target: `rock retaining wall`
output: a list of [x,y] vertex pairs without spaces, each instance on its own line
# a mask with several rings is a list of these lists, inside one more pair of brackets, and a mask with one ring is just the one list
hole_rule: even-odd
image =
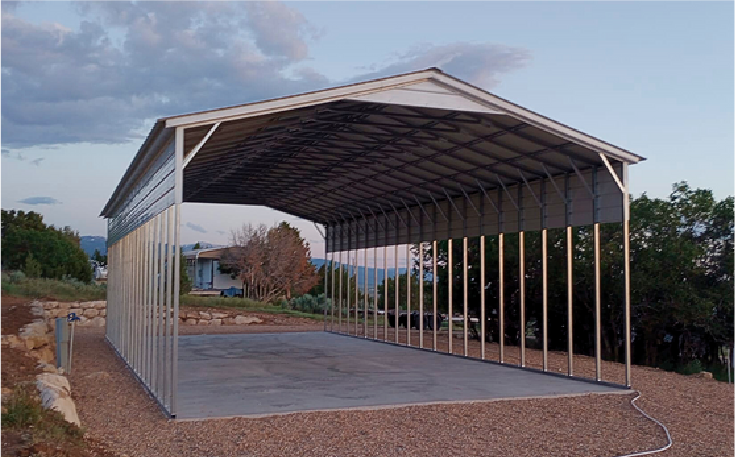
[[2,344],[25,351],[28,355],[38,360],[38,367],[42,372],[37,376],[36,385],[40,395],[43,408],[59,410],[67,421],[80,426],[80,423],[72,397],[70,392],[71,388],[62,368],[55,368],[55,344],[54,325],[48,313],[51,308],[47,308],[46,303],[40,302],[34,302],[31,306],[31,313],[39,317],[31,323],[27,324],[20,329],[18,335],[2,335],[1,340]]
[[51,323],[56,317],[65,317],[70,313],[74,313],[79,319],[76,325],[102,327],[105,325],[106,311],[106,301],[91,301],[87,302],[39,302],[43,309],[43,314],[45,319]]
[[[76,325],[86,326],[104,327],[106,318],[106,301],[91,301],[89,302],[38,302],[43,309],[43,315],[47,323],[53,326],[53,319],[60,317],[65,317],[70,313],[74,313],[80,319]],[[245,325],[262,323],[263,321],[257,317],[244,315],[235,311],[223,310],[209,311],[202,311],[192,310],[184,307],[180,309],[179,322],[182,325],[221,326],[222,325]]]

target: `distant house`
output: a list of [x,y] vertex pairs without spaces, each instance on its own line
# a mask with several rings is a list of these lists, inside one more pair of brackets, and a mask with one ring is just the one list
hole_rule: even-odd
[[242,283],[238,278],[233,279],[231,273],[224,273],[220,272],[220,261],[227,248],[210,248],[186,251],[183,254],[186,260],[187,270],[187,274],[192,284],[193,289],[198,290],[223,290],[231,287],[242,288]]

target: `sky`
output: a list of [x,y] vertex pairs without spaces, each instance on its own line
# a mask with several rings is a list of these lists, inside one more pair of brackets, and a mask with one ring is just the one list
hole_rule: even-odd
[[[1,208],[39,211],[50,224],[73,227],[83,235],[106,235],[106,222],[98,216],[155,120],[159,117],[255,101],[434,66],[516,103],[647,158],[629,169],[633,196],[667,197],[674,182],[685,180],[695,187],[712,189],[718,199],[734,194],[733,2],[217,2],[75,2],[2,2],[1,44]],[[182,211],[182,243],[204,241],[226,245],[231,231],[249,222],[272,224],[285,219],[300,229],[311,245],[315,257],[323,256],[323,244],[313,224],[267,208],[184,203]]]

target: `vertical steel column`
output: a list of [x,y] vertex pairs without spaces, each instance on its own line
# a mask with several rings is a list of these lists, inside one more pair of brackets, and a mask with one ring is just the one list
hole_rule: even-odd
[[[410,225],[408,225],[407,230],[406,259],[407,282],[406,287],[406,345],[411,346],[410,336],[411,338],[411,296],[412,276],[410,244]],[[410,224],[410,217],[407,222]]]
[[385,243],[383,246],[383,301],[386,301],[383,305],[385,308],[383,316],[383,341],[388,341],[388,216],[385,216],[385,227],[384,231],[385,237]]
[[547,340],[548,336],[548,296],[547,289],[548,291],[547,268],[547,229],[542,229],[542,319],[543,329],[542,331],[543,363],[542,367],[544,372],[548,370],[548,344]]
[[131,307],[130,322],[131,326],[130,351],[128,360],[128,364],[136,374],[138,372],[137,367],[137,349],[136,345],[137,323],[136,303],[137,301],[137,287],[138,285],[136,264],[137,266],[137,248],[138,234],[137,229],[130,232],[131,242]]
[[151,298],[152,304],[150,320],[151,334],[150,355],[149,359],[150,371],[150,381],[149,386],[154,395],[158,381],[158,333],[157,320],[160,290],[159,284],[160,270],[159,248],[160,238],[160,223],[161,215],[157,214],[152,220],[153,240],[152,248],[153,254],[152,277],[151,276],[152,285]]
[[595,298],[595,352],[596,380],[601,381],[601,308],[601,279],[600,256],[600,228],[599,223],[595,223],[593,227],[594,247],[594,264]]
[[595,347],[596,369],[596,380],[601,381],[601,276],[600,253],[600,232],[599,215],[598,188],[597,169],[595,166],[592,171],[593,191],[593,208],[594,224],[593,228],[594,246],[594,267],[595,289]]
[[355,222],[355,263],[354,267],[355,285],[355,323],[355,336],[359,335],[358,334],[359,322],[358,316],[359,298],[359,225]]
[[418,280],[419,284],[419,317],[418,321],[419,325],[419,347],[424,348],[423,335],[425,319],[424,310],[424,292],[423,288],[424,264],[423,250],[424,244],[424,234],[423,230],[424,222],[424,213],[422,210],[419,215],[419,242],[418,246],[419,270],[418,274],[419,274]]
[[485,229],[484,225],[485,219],[485,213],[484,209],[485,199],[481,195],[480,200],[480,282],[480,302],[481,310],[480,315],[481,323],[480,327],[481,339],[481,360],[484,360],[486,356],[486,350],[485,346],[486,338],[486,298],[485,285],[486,287],[485,268]]
[[144,313],[145,317],[144,322],[145,331],[144,340],[144,382],[150,387],[150,347],[151,343],[150,338],[150,327],[151,290],[152,252],[151,242],[152,238],[152,219],[145,223],[146,233],[145,270],[146,277],[145,284],[145,297],[144,301],[145,307]]
[[398,259],[399,255],[399,225],[398,214],[395,212],[395,222],[396,220],[395,229],[394,262],[395,266],[394,283],[395,307],[394,322],[394,342],[398,344],[399,342],[399,270],[399,263]]
[[158,385],[156,391],[157,398],[163,403],[162,391],[165,384],[165,379],[162,366],[165,359],[164,354],[164,343],[165,341],[163,323],[163,319],[165,311],[166,257],[165,247],[167,243],[167,232],[166,228],[167,222],[167,214],[168,208],[161,213],[161,219],[160,259],[159,290],[159,307],[157,311],[157,323],[158,329],[157,350],[156,365],[158,373]]
[[373,337],[376,341],[378,338],[377,315],[378,307],[378,295],[377,274],[378,236],[378,222],[377,217],[374,216],[374,238],[373,261],[374,290],[373,305],[373,322],[374,330]]
[[336,228],[333,224],[332,231],[333,231],[332,242],[331,262],[330,264],[332,272],[331,293],[331,316],[330,331],[334,332],[334,326],[335,318],[334,314],[336,297],[335,293],[336,277],[336,262],[335,264],[336,251],[335,247],[337,238],[334,233]]
[[351,272],[352,268],[351,255],[351,248],[352,232],[350,228],[350,223],[348,220],[347,225],[348,236],[347,263],[347,273],[348,277],[346,293],[347,294],[346,313],[346,332],[349,336],[350,332],[350,315],[351,293],[351,282],[352,276]]
[[548,289],[547,266],[547,227],[546,196],[545,181],[543,178],[540,183],[541,205],[542,240],[542,323],[543,327],[542,332],[542,351],[543,360],[542,367],[543,371],[548,371]]
[[623,223],[624,279],[625,298],[624,296],[625,314],[625,380],[626,386],[631,386],[631,307],[630,290],[631,286],[630,271],[630,204],[629,185],[628,164],[622,162],[622,174],[624,186],[623,201]]
[[181,224],[181,220],[180,213],[183,202],[183,171],[184,139],[184,128],[177,128],[176,133],[175,158],[175,227],[174,231],[175,239],[174,243],[175,257],[174,269],[173,326],[172,371],[172,387],[171,406],[169,411],[173,417],[177,414],[178,406],[178,358],[179,314],[180,296],[181,238],[180,230]]
[[453,263],[453,241],[450,232],[448,242],[448,353],[453,353],[452,343],[453,335]]
[[463,333],[463,354],[466,358],[468,355],[468,327],[469,323],[468,310],[468,275],[467,271],[468,263],[468,238],[466,235],[463,239],[463,324],[464,328]]
[[167,285],[166,294],[167,294],[165,323],[166,333],[164,360],[165,377],[164,390],[164,405],[168,406],[170,412],[171,381],[171,355],[173,348],[171,339],[172,333],[171,319],[173,291],[173,248],[172,244],[173,240],[174,208],[172,205],[168,210],[167,242],[166,246],[167,252]]
[[368,256],[369,248],[368,250],[369,238],[369,225],[366,219],[362,219],[365,225],[365,246],[363,250],[364,252],[364,310],[363,314],[364,320],[364,338],[368,338],[368,319],[369,297],[368,264]]
[[468,307],[468,275],[467,271],[468,267],[468,248],[467,225],[467,196],[463,200],[463,279],[463,354],[466,358],[468,355],[468,328],[469,324]]
[[433,335],[432,346],[433,351],[437,351],[438,321],[438,268],[437,261],[438,253],[437,230],[437,208],[434,204],[432,214],[432,284],[433,288],[432,293],[433,316],[432,317],[433,321],[432,330]]
[[453,353],[453,275],[453,251],[452,228],[452,219],[451,202],[447,201],[448,213],[448,218],[447,222],[448,226],[448,300],[448,353]]
[[480,288],[481,298],[480,296],[481,311],[480,315],[481,323],[481,359],[485,360],[486,321],[485,296],[486,295],[485,288],[485,236],[481,234],[480,239],[480,278],[481,276]]
[[525,305],[525,243],[523,201],[523,186],[518,184],[518,209],[519,231],[518,235],[519,249],[519,303],[520,325],[520,366],[525,367],[526,326]]
[[325,253],[324,258],[325,263],[324,264],[324,299],[323,314],[324,322],[323,329],[326,333],[327,329],[327,322],[328,312],[327,308],[328,298],[328,287],[329,255],[328,251],[329,233],[329,225],[325,223],[325,235],[324,240],[325,244],[324,253]]
[[342,334],[342,320],[343,294],[342,294],[344,287],[344,265],[343,261],[344,243],[344,231],[343,222],[340,222],[340,240],[339,263],[339,281],[340,285],[339,292],[339,299],[338,306],[339,310],[338,321],[338,332]]
[[144,286],[144,226],[141,225],[138,229],[138,243],[137,250],[138,254],[137,269],[136,274],[138,281],[137,291],[138,297],[136,306],[137,310],[137,328],[136,337],[137,341],[136,346],[137,362],[136,360],[138,374],[142,377],[143,369],[143,335],[144,331],[143,320],[144,316],[143,312],[144,308],[143,306],[144,302],[143,298]]
[[504,219],[502,209],[502,191],[499,187],[498,192],[498,260],[499,274],[498,281],[499,285],[498,298],[498,313],[499,363],[504,363],[504,339],[505,335],[504,330],[504,232]]
[[573,234],[571,220],[571,204],[569,182],[570,184],[569,174],[565,174],[565,214],[566,238],[567,282],[567,323],[568,339],[567,343],[568,357],[568,375],[573,376]]

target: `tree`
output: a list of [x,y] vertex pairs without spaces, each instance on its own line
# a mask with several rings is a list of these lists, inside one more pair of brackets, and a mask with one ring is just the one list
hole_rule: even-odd
[[[4,269],[20,270],[25,267],[29,254],[33,254],[33,260],[40,265],[40,276],[49,278],[62,279],[68,275],[84,282],[91,282],[92,274],[87,255],[79,246],[79,234],[68,227],[57,229],[44,223],[41,215],[33,212],[13,211],[2,210],[2,264]],[[35,265],[31,262],[34,271],[37,271]]]
[[201,247],[199,242],[198,242],[193,246],[193,250],[197,250],[202,248]]
[[102,256],[98,249],[95,249],[95,251],[92,257],[92,260],[94,260],[102,264],[107,264],[107,260],[108,256],[106,255]]
[[242,281],[244,292],[247,297],[266,302],[281,298],[290,299],[292,295],[300,295],[312,288],[319,280],[316,269],[311,263],[309,244],[301,237],[299,231],[283,221],[282,223],[269,228],[262,224],[256,227],[251,224],[245,225],[239,230],[232,233],[231,240],[232,247],[226,251],[221,262],[224,267],[221,271],[232,273]]
[[32,278],[36,278],[42,276],[42,268],[39,262],[34,259],[32,253],[29,253],[26,259],[24,267],[23,272],[27,277]]
[[185,295],[189,293],[192,288],[192,284],[187,272],[186,259],[183,254],[183,249],[180,249],[180,284],[180,295]]

